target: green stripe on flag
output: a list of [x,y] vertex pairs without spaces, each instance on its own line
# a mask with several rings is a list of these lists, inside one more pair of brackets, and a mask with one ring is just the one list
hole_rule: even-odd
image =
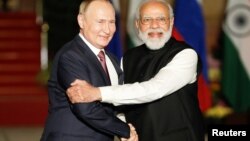
[[236,112],[246,112],[250,107],[250,81],[247,73],[245,68],[244,67],[240,58],[239,54],[234,45],[227,35],[225,33],[224,38],[224,60],[223,65],[222,84],[222,88],[224,96],[225,96],[232,107]]

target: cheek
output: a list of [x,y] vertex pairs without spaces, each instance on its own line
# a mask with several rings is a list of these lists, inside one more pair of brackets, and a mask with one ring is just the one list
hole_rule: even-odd
[[161,28],[166,32],[169,31],[169,27],[167,26],[165,26]]
[[91,30],[91,34],[93,35],[90,35],[95,37],[93,38],[98,38],[96,37],[100,35],[99,34],[102,32],[102,28],[101,28],[97,26],[96,27],[92,27]]
[[149,26],[147,26],[143,25],[144,26],[140,25],[142,26],[139,26],[139,30],[142,32],[144,32],[148,30],[149,28]]
[[92,31],[96,33],[101,31],[102,29],[102,27],[100,26],[93,26]]
[[170,23],[165,24],[167,25],[162,26],[162,29],[165,31],[169,31],[170,27]]
[[116,30],[116,26],[115,25],[111,25],[110,28],[111,33],[112,33],[113,35]]

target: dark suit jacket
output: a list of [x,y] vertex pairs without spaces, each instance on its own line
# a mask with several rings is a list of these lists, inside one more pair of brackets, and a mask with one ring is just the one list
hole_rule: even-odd
[[[77,36],[73,40],[69,42],[60,50],[58,52],[54,59],[51,76],[48,82],[49,102],[49,113],[41,140],[42,141],[113,141],[113,136],[115,135],[123,137],[129,137],[129,126],[116,117],[112,105],[96,102],[75,104],[71,105],[65,92],[66,90],[75,79],[80,79],[85,80],[96,86],[105,86],[110,84],[99,61],[95,55],[77,34]],[[120,84],[123,80],[122,72],[114,56],[107,52],[106,52],[113,64],[118,74]]]

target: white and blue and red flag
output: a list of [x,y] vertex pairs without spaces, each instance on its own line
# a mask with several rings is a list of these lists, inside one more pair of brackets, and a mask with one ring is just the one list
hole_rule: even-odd
[[121,39],[121,35],[120,30],[121,32],[120,25],[121,25],[120,22],[120,5],[119,0],[111,0],[111,2],[113,5],[115,9],[116,13],[116,33],[115,31],[114,35],[107,48],[107,50],[111,52],[120,60],[123,54],[123,49]]
[[182,40],[184,41],[193,47],[199,55],[202,61],[202,73],[199,78],[198,83],[198,95],[200,107],[203,112],[210,108],[212,104],[212,99],[211,94],[208,83],[208,74],[207,70],[208,70],[206,58],[205,32],[205,27],[204,18],[200,3],[200,0],[175,0],[174,12],[175,16],[173,35],[177,40]]

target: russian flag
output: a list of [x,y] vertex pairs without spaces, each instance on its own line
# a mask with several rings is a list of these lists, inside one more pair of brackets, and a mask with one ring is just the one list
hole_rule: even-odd
[[123,54],[122,48],[123,49],[121,41],[120,24],[120,5],[119,0],[111,0],[111,2],[113,5],[116,11],[116,33],[115,31],[114,35],[107,48],[107,50],[114,54],[119,60],[120,60]]
[[193,47],[199,55],[201,57],[202,63],[202,73],[199,78],[198,81],[198,95],[200,107],[202,111],[203,112],[204,112],[209,108],[212,106],[212,99],[210,90],[208,85],[207,66],[206,56],[205,35],[205,26],[202,11],[200,4],[200,1],[196,0],[176,0],[174,9],[175,19],[174,24],[175,26],[173,30],[173,36],[178,40],[183,40]]

